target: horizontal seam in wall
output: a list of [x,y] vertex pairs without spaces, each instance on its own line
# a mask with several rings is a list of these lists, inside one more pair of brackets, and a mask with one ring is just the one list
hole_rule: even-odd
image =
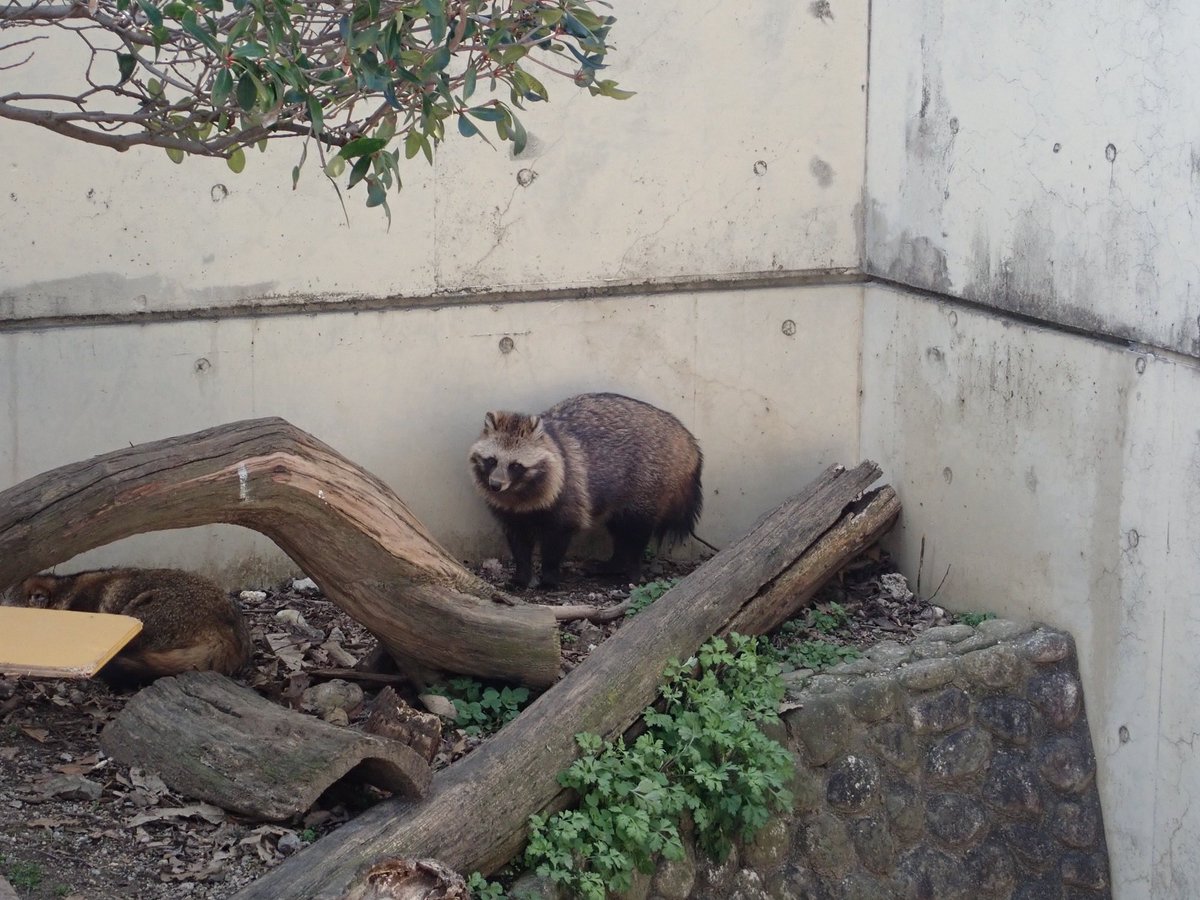
[[420,296],[353,296],[342,299],[250,298],[237,304],[193,309],[77,315],[57,315],[0,320],[0,332],[43,330],[60,328],[198,321],[292,315],[309,315],[419,309],[437,310],[449,307],[534,302],[601,299],[663,294],[855,284],[863,283],[868,279],[860,270],[853,268],[826,268],[790,271],[774,271],[722,276],[687,277],[557,288],[449,292]]
[[1200,362],[1197,357],[1172,348],[1130,337],[1124,337],[1109,332],[1084,328],[999,307],[895,280],[874,275],[867,275],[864,279],[865,284],[889,288],[992,317],[1106,344],[1124,349],[1152,354],[1191,366],[1197,366]]

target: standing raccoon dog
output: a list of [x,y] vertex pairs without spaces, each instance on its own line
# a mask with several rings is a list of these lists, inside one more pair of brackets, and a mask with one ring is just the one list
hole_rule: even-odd
[[695,437],[672,415],[646,403],[616,394],[604,393],[573,396],[537,416],[508,412],[487,412],[484,430],[470,451],[469,462],[476,486],[503,527],[515,564],[514,585],[525,587],[531,582],[534,545],[541,545],[541,586],[557,586],[560,566],[572,536],[579,532],[604,524],[613,538],[613,555],[607,568],[633,581],[639,578],[642,556],[651,538],[680,540],[692,534],[702,510],[701,470],[703,457]]
[[105,680],[121,683],[145,681],[190,670],[213,670],[230,675],[245,666],[250,657],[250,638],[240,611],[228,595],[213,583],[193,573],[169,569],[112,568],[65,575],[42,574],[25,579],[20,588],[19,601],[30,607],[129,615],[142,621],[143,630],[100,671]]

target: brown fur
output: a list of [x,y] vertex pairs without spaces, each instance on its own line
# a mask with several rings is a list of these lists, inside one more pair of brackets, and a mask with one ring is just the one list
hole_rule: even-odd
[[190,670],[213,670],[230,675],[247,665],[250,657],[250,637],[240,611],[234,601],[215,584],[193,573],[169,569],[114,568],[81,572],[69,575],[42,574],[25,579],[20,588],[19,601],[30,607],[121,614],[135,617],[143,623],[143,629],[100,673],[111,681],[145,681]]
[[702,454],[694,437],[674,416],[649,404],[616,394],[585,394],[565,400],[538,416],[507,412],[488,412],[483,432],[470,451],[470,469],[477,488],[503,526],[517,567],[513,582],[521,587],[531,582],[533,546],[541,545],[543,586],[557,583],[559,565],[573,534],[605,524],[614,539],[610,568],[635,581],[639,575],[642,554],[650,540],[681,539],[691,534],[700,515]]

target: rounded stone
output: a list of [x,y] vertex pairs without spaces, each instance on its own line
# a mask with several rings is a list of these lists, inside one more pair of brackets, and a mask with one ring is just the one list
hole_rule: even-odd
[[769,895],[774,900],[831,900],[830,894],[821,878],[806,866],[795,864],[788,864],[766,881],[766,888]]
[[893,668],[912,658],[912,648],[894,641],[888,640],[879,643],[867,650],[865,655],[869,658],[878,662],[885,668]]
[[911,664],[900,670],[899,676],[901,684],[908,689],[916,691],[927,691],[941,687],[954,680],[958,673],[957,661],[953,659],[925,659]]
[[1043,778],[1053,787],[1063,792],[1076,794],[1081,792],[1091,785],[1095,774],[1095,762],[1090,749],[1080,738],[1060,738],[1044,745],[1042,749],[1039,770]]
[[313,686],[305,690],[300,697],[301,708],[325,717],[335,710],[353,710],[362,704],[364,695],[362,689],[356,684],[338,679],[334,679]]
[[994,757],[981,787],[981,796],[989,806],[1013,818],[1030,818],[1040,815],[1044,807],[1036,774],[1031,764],[1022,754],[1000,751]]
[[1099,815],[1095,809],[1088,805],[1074,802],[1061,802],[1055,807],[1052,819],[1055,834],[1064,844],[1077,849],[1089,849],[1096,844],[1100,831]]
[[893,900],[894,893],[890,885],[879,879],[860,873],[854,873],[842,880],[837,886],[839,900]]
[[631,876],[631,884],[628,890],[615,895],[615,900],[646,900],[650,896],[652,880],[651,875],[635,870]]
[[1011,646],[1002,644],[997,646],[968,653],[962,656],[959,661],[962,671],[971,681],[982,686],[992,688],[1002,688],[1014,686],[1023,675],[1022,661]]
[[532,900],[562,900],[565,893],[560,887],[547,877],[539,876],[532,872],[526,872],[516,879],[509,889],[509,896],[528,898]]
[[851,821],[847,826],[848,832],[862,866],[875,874],[885,875],[890,872],[895,863],[896,847],[889,828],[885,820],[878,816],[870,816]]
[[831,806],[844,811],[858,811],[870,804],[875,797],[879,784],[879,774],[877,766],[865,756],[848,755],[830,767],[826,790],[826,799]]
[[1060,872],[1063,883],[1069,886],[1097,892],[1106,891],[1109,887],[1109,877],[1107,860],[1103,854],[1097,853],[1086,854],[1082,853],[1068,852],[1063,857],[1060,863]]
[[976,896],[963,868],[958,861],[938,850],[928,847],[919,847],[910,852],[902,859],[893,876],[893,882],[898,891],[898,896],[907,900],[928,900],[933,897],[939,900],[975,900]]
[[752,840],[743,845],[742,856],[744,865],[763,873],[769,872],[786,861],[791,837],[788,817],[778,816],[773,818],[756,832]]
[[1004,641],[1011,640],[1030,631],[1028,625],[1003,619],[983,620],[977,627],[977,631],[982,635]]
[[853,675],[834,675],[826,672],[812,676],[807,683],[806,690],[811,694],[816,695],[829,694],[844,688],[856,682],[858,677]]
[[974,842],[987,826],[986,814],[978,802],[959,794],[940,794],[929,798],[926,807],[926,820],[929,831],[946,844],[952,847],[960,847]]
[[730,851],[726,859],[720,862],[705,860],[697,864],[694,893],[703,896],[726,896],[727,888],[740,866],[739,856],[735,845]]
[[919,760],[919,752],[917,744],[911,731],[903,725],[896,723],[886,723],[871,730],[867,738],[869,747],[887,763],[904,772],[911,772]]
[[866,675],[877,674],[883,667],[878,661],[864,657],[851,660],[835,665],[827,670],[829,675]]
[[794,710],[786,714],[788,729],[794,740],[804,751],[809,761],[815,765],[824,765],[841,752],[848,739],[850,728],[850,713],[843,704],[827,697],[812,697],[807,699],[803,708]]
[[954,624],[945,626],[934,626],[920,633],[915,637],[914,642],[921,643],[937,641],[955,643],[975,635],[975,629],[965,624]]
[[950,687],[932,694],[920,696],[909,702],[907,709],[909,723],[913,730],[919,734],[933,734],[947,732],[962,725],[969,719],[970,703],[968,695],[958,688]]
[[722,895],[730,900],[772,900],[764,887],[762,877],[752,869],[742,868],[737,871],[730,880],[726,893]]
[[991,752],[991,739],[987,731],[974,727],[968,727],[946,736],[931,747],[926,758],[925,771],[930,779],[940,782],[956,781],[981,770],[987,765]]
[[694,854],[689,842],[685,841],[685,856],[678,860],[666,860],[659,862],[652,883],[652,894],[664,900],[686,900],[691,895],[696,879],[696,864]]
[[917,840],[923,832],[925,821],[924,807],[914,787],[906,781],[897,779],[885,782],[882,793],[885,813],[893,836],[902,843],[910,844]]
[[797,765],[794,769],[794,773],[789,785],[793,798],[793,810],[798,813],[810,812],[816,810],[821,804],[824,798],[824,785],[822,779],[807,765]]
[[984,896],[1005,897],[1015,884],[1016,872],[1011,853],[1001,845],[993,840],[989,840],[965,855],[963,862],[968,876]]
[[1062,885],[1057,872],[1051,872],[1039,877],[1024,876],[1011,895],[1011,900],[1061,900],[1064,895]]
[[864,679],[850,689],[847,700],[850,710],[856,718],[864,722],[873,723],[882,721],[892,715],[898,704],[898,688],[891,678],[878,678],[876,679]]
[[1043,665],[1058,662],[1070,656],[1073,648],[1073,643],[1069,635],[1059,632],[1044,629],[1040,629],[1017,642],[1017,649],[1025,657],[1036,664]]
[[1057,858],[1058,848],[1056,843],[1042,826],[1028,823],[1011,823],[1000,826],[999,831],[1008,846],[1013,852],[1021,864],[1038,872],[1043,872]]
[[853,848],[842,821],[829,812],[821,812],[802,825],[800,832],[800,847],[805,857],[801,862],[806,862],[813,870],[822,875],[840,877],[846,873],[853,859]]
[[922,643],[913,643],[913,656],[920,660],[931,659],[938,659],[947,657],[951,654],[953,645],[945,641],[930,641]]
[[1027,692],[1029,699],[1043,714],[1051,725],[1058,729],[1065,729],[1074,724],[1082,710],[1083,701],[1082,689],[1077,679],[1069,672],[1060,671],[1045,673],[1030,679]]
[[1033,735],[1034,711],[1031,705],[1023,699],[1009,697],[987,697],[979,702],[976,712],[976,721],[999,739],[1013,744],[1024,745],[1029,743]]

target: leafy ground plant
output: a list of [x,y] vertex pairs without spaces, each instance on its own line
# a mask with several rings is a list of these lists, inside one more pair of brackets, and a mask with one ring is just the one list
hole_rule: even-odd
[[778,665],[758,655],[756,639],[735,635],[709,640],[694,658],[668,666],[662,691],[663,709],[648,708],[642,717],[647,729],[629,747],[622,738],[611,744],[590,733],[576,736],[584,755],[559,777],[560,783],[580,794],[579,807],[550,817],[532,816],[526,862],[540,874],[566,887],[571,896],[594,900],[630,888],[633,871],[651,872],[656,856],[678,860],[684,853],[678,822],[685,811],[694,820],[698,845],[717,859],[725,858],[735,838],[749,839],[766,822],[772,810],[787,809],[792,799],[785,785],[793,770],[789,751],[763,734],[759,726],[775,721],[783,690]]
[[490,735],[515,718],[529,701],[529,690],[523,687],[500,687],[488,686],[472,678],[462,677],[450,680],[446,685],[435,687],[433,692],[445,696],[453,702],[457,713],[456,724],[470,735]]
[[632,616],[644,609],[680,582],[680,578],[666,578],[653,581],[636,587],[631,590],[629,598],[629,606],[626,612],[626,616]]
[[994,613],[963,612],[954,615],[954,622],[976,627],[984,621],[997,618]]

